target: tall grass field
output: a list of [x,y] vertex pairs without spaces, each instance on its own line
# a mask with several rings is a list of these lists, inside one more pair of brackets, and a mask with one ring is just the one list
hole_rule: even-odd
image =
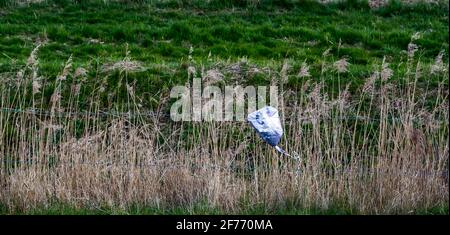
[[[0,5],[0,214],[449,214],[449,130],[448,1],[392,1],[226,0],[222,1],[146,0],[137,1],[63,0],[1,0]],[[260,138],[249,123],[236,121],[173,121],[169,114],[171,106],[176,100],[170,97],[172,87],[192,84],[193,79],[200,79],[203,86],[278,86],[279,111],[284,132],[280,145],[295,158],[282,155]]]

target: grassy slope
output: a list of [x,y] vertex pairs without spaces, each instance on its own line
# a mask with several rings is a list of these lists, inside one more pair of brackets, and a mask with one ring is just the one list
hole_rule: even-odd
[[[42,74],[49,79],[54,78],[70,55],[73,55],[74,65],[98,64],[108,61],[114,61],[124,57],[125,43],[128,43],[132,58],[145,62],[150,69],[136,76],[137,80],[147,82],[149,78],[152,83],[147,89],[158,89],[162,86],[168,87],[185,79],[184,68],[179,65],[186,61],[190,45],[194,47],[194,58],[205,63],[209,53],[218,59],[236,59],[245,55],[254,63],[264,65],[287,58],[293,59],[294,67],[305,59],[317,67],[310,72],[317,75],[322,53],[328,48],[332,48],[331,53],[336,60],[343,57],[348,57],[351,64],[350,69],[352,75],[349,81],[366,76],[372,68],[372,64],[387,55],[392,63],[397,61],[402,57],[412,34],[419,31],[424,35],[417,41],[424,61],[430,61],[443,49],[448,50],[448,15],[446,6],[430,7],[418,6],[410,8],[394,4],[387,8],[375,11],[368,9],[365,4],[341,4],[326,6],[304,1],[275,5],[271,2],[254,7],[231,7],[233,1],[226,1],[221,4],[182,4],[175,2],[140,5],[106,4],[101,3],[77,4],[70,3],[54,4],[50,3],[28,7],[3,6],[0,10],[0,72],[9,71],[17,64],[23,64],[32,49],[37,38],[49,38],[48,44],[41,49],[39,53]],[[105,43],[90,43],[90,39],[97,39]],[[337,49],[340,39],[342,43],[341,49]]]

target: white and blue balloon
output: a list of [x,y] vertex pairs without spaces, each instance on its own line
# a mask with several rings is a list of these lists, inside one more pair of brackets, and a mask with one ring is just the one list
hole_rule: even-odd
[[269,106],[266,106],[254,112],[253,112],[248,115],[247,119],[262,139],[273,147],[279,152],[288,156],[290,156],[288,153],[278,146],[278,142],[279,143],[283,134],[283,129],[280,120],[279,114],[277,109]]

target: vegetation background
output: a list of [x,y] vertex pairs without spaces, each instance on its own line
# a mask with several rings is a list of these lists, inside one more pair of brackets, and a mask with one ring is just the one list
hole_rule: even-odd
[[[2,213],[76,214],[107,213],[157,214],[178,213],[361,214],[448,214],[448,1],[355,1],[262,0],[188,1],[178,0],[156,1],[44,0],[38,1],[2,0],[0,4],[0,201]],[[300,161],[280,156],[262,142],[245,123],[173,123],[166,117],[171,103],[169,93],[172,86],[188,84],[192,77],[201,77],[204,84],[229,85],[279,85],[283,99],[280,109],[286,131],[283,146],[300,156]]]

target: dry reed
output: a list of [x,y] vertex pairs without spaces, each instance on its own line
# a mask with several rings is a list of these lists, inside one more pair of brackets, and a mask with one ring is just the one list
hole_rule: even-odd
[[[286,132],[283,144],[288,152],[300,155],[299,161],[279,155],[259,139],[245,123],[231,122],[173,123],[160,115],[169,103],[162,101],[152,116],[144,116],[132,87],[127,84],[129,102],[126,111],[137,115],[102,115],[98,102],[101,86],[92,93],[87,110],[80,110],[77,104],[79,92],[61,93],[61,87],[80,84],[68,84],[67,77],[86,77],[86,69],[73,69],[69,59],[56,83],[49,115],[30,111],[43,109],[45,101],[39,91],[45,86],[44,79],[36,80],[38,63],[35,49],[26,66],[17,75],[1,82],[0,107],[9,110],[0,112],[0,203],[12,211],[27,211],[36,207],[50,206],[54,203],[62,203],[77,207],[108,207],[126,209],[135,204],[159,208],[181,207],[190,209],[199,203],[205,203],[226,213],[239,213],[243,207],[264,206],[269,211],[291,203],[294,207],[326,209],[338,205],[360,214],[375,214],[408,213],[417,209],[427,209],[448,204],[448,75],[444,72],[449,66],[442,63],[442,53],[431,70],[444,78],[437,88],[418,87],[420,77],[415,75],[416,68],[411,68],[403,83],[390,81],[393,72],[385,61],[352,98],[347,89],[341,90],[336,98],[331,98],[324,90],[322,83],[307,82],[296,90],[288,90],[295,98],[285,98],[283,113]],[[281,69],[279,82],[287,80],[290,65],[285,61]],[[224,75],[215,69],[205,73],[214,80],[221,80]],[[309,77],[308,65],[303,63],[299,77]],[[335,64],[341,72],[349,65],[345,60]],[[63,110],[72,115],[59,115],[58,110]],[[239,63],[232,70],[240,70]],[[26,100],[30,93],[32,102]]]

